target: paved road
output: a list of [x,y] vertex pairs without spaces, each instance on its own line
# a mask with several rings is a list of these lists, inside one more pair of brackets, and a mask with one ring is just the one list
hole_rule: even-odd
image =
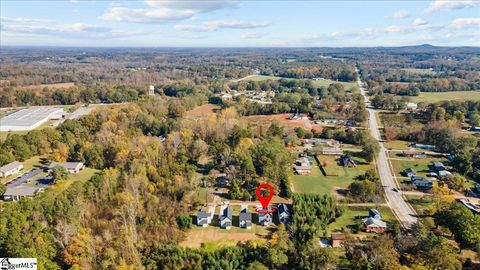
[[[400,190],[397,184],[398,183],[394,180],[392,171],[387,158],[387,151],[383,144],[378,126],[375,110],[368,108],[369,118],[369,126],[372,137],[379,141],[380,147],[380,152],[376,161],[380,179],[384,188],[387,200],[387,203],[403,227],[408,229],[411,225],[417,221],[415,210],[405,201],[400,192],[397,192],[392,189]],[[360,79],[358,81],[361,93],[364,97],[366,103],[369,104],[365,89]]]

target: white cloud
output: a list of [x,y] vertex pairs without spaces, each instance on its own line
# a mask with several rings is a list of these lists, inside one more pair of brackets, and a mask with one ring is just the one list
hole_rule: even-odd
[[406,18],[410,16],[410,12],[406,10],[399,10],[395,12],[392,15],[388,16],[386,16],[386,18],[397,19],[401,19]]
[[455,29],[461,29],[465,28],[469,26],[480,26],[480,17],[476,18],[458,18],[452,21],[451,25],[450,26]]
[[442,10],[456,10],[465,8],[469,7],[473,7],[480,6],[480,1],[476,0],[435,0],[434,2],[430,3],[430,5],[424,10],[426,13],[430,13]]
[[244,39],[258,39],[262,38],[268,34],[264,32],[247,32],[245,33],[244,33],[240,36]]
[[85,24],[81,23],[66,24],[55,22],[28,24],[22,22],[18,23],[16,19],[13,23],[2,24],[2,32],[17,35],[44,36],[53,36],[65,38],[82,39],[95,39],[118,38],[135,35],[141,35],[146,33],[138,32],[133,32],[117,31],[111,28],[102,26]]
[[183,1],[165,0],[163,1],[147,0],[146,4],[150,7],[146,8],[138,8],[136,9],[124,7],[111,7],[99,18],[106,20],[131,22],[140,23],[164,23],[183,20],[190,18],[199,13],[204,13],[235,6],[238,1],[230,0],[220,1],[222,0],[202,1],[198,0],[194,1]]
[[270,25],[270,22],[266,21],[253,21],[231,20],[216,20],[212,21],[207,21],[201,24],[191,25],[176,25],[175,28],[179,30],[185,31],[196,32],[213,32],[218,30],[227,28],[234,29],[248,29],[261,28]]
[[428,24],[428,22],[420,18],[417,18],[413,21],[412,26],[423,26]]

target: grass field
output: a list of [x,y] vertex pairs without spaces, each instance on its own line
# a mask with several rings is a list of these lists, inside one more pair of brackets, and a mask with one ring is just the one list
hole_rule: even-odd
[[480,91],[476,91],[466,91],[444,92],[421,92],[419,96],[411,97],[413,102],[422,102],[433,103],[448,100],[467,101],[465,100],[480,101]]
[[412,206],[418,214],[422,214],[431,204],[432,203],[432,199],[431,196],[424,196],[410,195],[406,195],[404,196],[408,199],[407,200]]
[[189,117],[197,118],[199,117],[215,115],[217,110],[221,109],[220,108],[219,106],[212,104],[204,104],[186,112],[186,116]]
[[364,173],[374,165],[366,164],[362,158],[352,157],[357,163],[357,167],[351,168],[345,168],[339,165],[333,156],[323,156],[317,156],[321,162],[326,162],[328,166],[324,167],[328,176],[323,176],[316,161],[312,166],[312,171],[310,175],[295,175],[291,178],[293,183],[295,192],[304,193],[332,194],[336,194],[335,189],[337,188],[346,189],[350,183],[352,183],[355,177]]
[[33,85],[25,86],[25,88],[30,89],[41,89],[45,88],[45,87],[50,89],[55,88],[60,88],[62,89],[72,87],[74,86],[74,84],[73,82],[70,82],[66,83],[61,83],[47,84]]
[[[343,229],[349,230],[353,226],[356,224],[362,224],[362,218],[368,217],[368,210],[374,207],[345,207],[343,214],[332,223],[328,226],[327,233],[329,236],[333,232],[337,231],[341,231]],[[393,214],[389,208],[384,206],[379,207],[375,207],[381,214],[383,221],[387,222],[391,222],[396,220]]]
[[437,72],[429,69],[425,69],[411,68],[404,68],[400,70],[408,71],[406,72],[414,74],[429,75],[433,75],[437,74]]
[[385,145],[386,148],[400,150],[408,150],[409,148],[406,141],[394,140],[392,141],[386,142]]
[[68,179],[68,181],[74,182],[75,181],[80,181],[84,182],[89,180],[95,173],[99,172],[99,170],[91,168],[86,167],[77,173],[73,173],[69,174]]

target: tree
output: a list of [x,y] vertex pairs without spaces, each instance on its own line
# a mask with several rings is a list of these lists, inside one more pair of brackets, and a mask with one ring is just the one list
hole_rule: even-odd
[[455,240],[464,248],[476,248],[480,243],[480,216],[474,214],[468,209],[459,203],[453,203],[450,207],[442,210],[435,213],[435,221],[437,225],[443,226],[447,228],[452,232],[455,237]]
[[68,172],[64,167],[57,165],[52,168],[52,176],[54,180],[54,181],[65,180],[68,178]]
[[1,184],[0,185],[0,196],[1,196],[5,193],[6,189],[5,185]]
[[184,213],[177,216],[176,220],[178,227],[182,230],[186,230],[191,228],[192,223],[192,219],[189,214]]
[[476,127],[480,126],[480,114],[477,112],[475,112],[470,115],[470,123],[471,125]]
[[343,243],[346,251],[346,256],[349,261],[350,267],[352,269],[394,269],[400,269],[399,256],[393,245],[393,240],[388,237],[389,236],[384,235],[371,240],[357,240],[352,238],[348,239]]
[[374,139],[370,138],[363,142],[362,149],[362,155],[365,159],[367,162],[371,162],[375,159],[378,154],[380,150],[380,147],[378,143]]

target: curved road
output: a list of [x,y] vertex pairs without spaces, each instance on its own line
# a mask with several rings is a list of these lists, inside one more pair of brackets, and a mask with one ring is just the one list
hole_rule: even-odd
[[[394,180],[392,171],[387,158],[387,152],[382,141],[375,113],[375,110],[368,108],[369,118],[369,126],[372,137],[378,141],[380,145],[380,152],[376,160],[377,168],[383,186],[385,191],[388,206],[389,206],[402,226],[407,229],[417,221],[416,213],[409,203],[405,201],[400,192],[398,192],[399,188],[396,181]],[[359,77],[358,82],[361,93],[364,97],[366,105],[369,106],[369,101],[367,97],[365,89],[362,82]]]

